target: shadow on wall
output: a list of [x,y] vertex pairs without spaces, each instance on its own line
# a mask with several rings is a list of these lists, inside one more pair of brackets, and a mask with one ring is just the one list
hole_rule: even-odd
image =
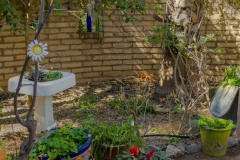
[[[58,69],[75,73],[77,78],[77,83],[87,83],[89,82],[96,83],[117,78],[121,79],[133,75],[137,75],[143,71],[153,73],[159,77],[159,85],[165,85],[164,81],[171,81],[172,75],[171,63],[163,62],[167,64],[162,65],[163,56],[160,45],[156,45],[149,43],[143,43],[144,36],[150,34],[154,25],[155,24],[160,23],[153,19],[153,10],[149,10],[146,15],[135,15],[140,21],[125,23],[122,11],[110,10],[106,12],[112,15],[111,16],[103,15],[102,22],[102,44],[98,43],[95,37],[95,33],[85,33],[85,35],[81,37],[76,33],[76,22],[74,26],[73,23],[74,19],[71,20],[71,24],[66,24],[65,20],[70,21],[67,15],[61,15],[61,18],[57,17],[51,17],[48,26],[44,32],[46,35],[50,50],[55,52],[56,54],[49,55],[45,62],[48,63],[48,68]],[[61,29],[59,31],[59,26],[66,26]],[[70,33],[65,33],[67,31]]]
[[[104,15],[102,21],[102,43],[100,44],[96,39],[95,33],[87,33],[83,36],[80,36],[77,32],[78,20],[77,18],[66,13],[61,13],[61,15],[54,13],[50,15],[48,22],[44,27],[40,36],[40,41],[44,43],[48,43],[49,54],[43,60],[41,63],[47,69],[61,70],[76,73],[77,84],[92,83],[97,83],[116,78],[122,78],[133,75],[136,75],[143,71],[153,73],[159,77],[159,84],[164,86],[165,82],[163,81],[171,81],[172,78],[171,63],[165,64],[162,66],[163,55],[160,46],[149,43],[144,43],[143,40],[144,36],[150,34],[154,25],[160,23],[153,19],[153,11],[154,3],[152,5],[145,15],[136,14],[139,21],[126,23],[123,17],[123,13],[121,11],[109,10],[109,13],[113,13],[111,17]],[[0,53],[5,62],[0,62],[0,66],[5,67],[1,71],[2,75],[0,75],[0,86],[6,86],[8,78],[15,76],[20,73],[26,53],[26,38],[22,35],[11,36],[10,33],[7,33],[8,28],[6,25],[1,34],[5,49]]]
[[206,34],[215,34],[216,40],[210,42],[206,45],[211,49],[221,48],[223,49],[221,53],[215,52],[209,53],[208,61],[209,69],[207,72],[210,80],[210,85],[214,86],[219,85],[222,80],[223,80],[224,72],[224,68],[227,66],[233,65],[237,65],[240,59],[239,54],[240,49],[239,46],[240,32],[239,28],[240,20],[239,16],[236,16],[240,13],[239,12],[236,8],[238,7],[237,6],[225,3],[224,14],[223,16],[221,13],[213,13],[210,18],[206,21],[204,31],[205,29]]

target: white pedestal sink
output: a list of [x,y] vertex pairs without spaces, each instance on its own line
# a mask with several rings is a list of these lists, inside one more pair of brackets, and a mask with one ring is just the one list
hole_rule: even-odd
[[[39,133],[42,131],[49,130],[56,127],[56,123],[55,123],[53,114],[52,95],[53,95],[67,89],[76,85],[76,81],[75,74],[67,72],[62,72],[63,76],[61,79],[56,80],[48,82],[38,82],[37,89],[37,94],[34,113],[34,118],[37,122],[37,133]],[[32,95],[33,93],[33,81],[30,81],[26,79],[23,79],[22,84],[20,91],[21,94]],[[8,84],[8,90],[11,92],[15,92],[18,84],[19,76],[17,76],[9,79]]]

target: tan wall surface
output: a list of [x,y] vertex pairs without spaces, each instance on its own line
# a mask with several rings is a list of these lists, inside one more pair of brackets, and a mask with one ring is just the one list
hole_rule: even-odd
[[[39,40],[48,44],[49,53],[40,64],[41,64],[47,68],[52,68],[58,70],[72,72],[76,74],[77,79],[77,83],[96,82],[108,80],[117,77],[122,78],[126,76],[136,74],[140,71],[145,71],[157,73],[159,66],[159,62],[162,57],[160,47],[155,45],[143,43],[143,37],[151,31],[152,27],[156,22],[152,17],[152,11],[145,15],[136,15],[141,21],[125,23],[122,12],[117,11],[111,16],[111,20],[107,16],[103,16],[103,33],[103,43],[99,44],[96,39],[94,33],[86,33],[84,36],[80,37],[77,30],[78,19],[68,13],[64,13],[60,15],[56,14],[52,14],[49,18],[48,22],[42,31]],[[21,35],[11,35],[9,32],[9,26],[4,25],[0,33],[0,86],[7,86],[7,80],[14,76],[19,75],[25,58],[26,51],[25,37]],[[34,36],[30,36],[30,40],[32,40]]]
[[223,78],[224,72],[224,68],[227,66],[233,65],[237,65],[240,59],[240,20],[239,22],[240,15],[232,11],[228,14],[230,15],[225,15],[225,21],[221,21],[221,14],[217,13],[214,14],[209,16],[209,20],[207,21],[205,25],[205,29],[204,33],[209,34],[214,34],[216,38],[216,40],[208,43],[207,46],[211,49],[221,48],[224,50],[220,53],[216,52],[210,52],[208,58],[209,70],[207,71],[210,78],[210,83],[214,85],[218,85]]

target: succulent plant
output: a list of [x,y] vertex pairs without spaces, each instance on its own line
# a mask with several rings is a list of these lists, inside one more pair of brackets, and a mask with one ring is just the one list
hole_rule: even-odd
[[[34,81],[35,79],[35,70],[32,70],[26,74],[25,78],[31,81]],[[45,77],[46,77],[46,71],[40,70],[38,72],[38,80],[39,82],[43,82]]]

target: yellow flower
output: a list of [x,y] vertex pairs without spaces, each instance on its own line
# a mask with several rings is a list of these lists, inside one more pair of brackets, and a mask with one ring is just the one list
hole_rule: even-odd
[[44,44],[38,41],[39,40],[35,40],[31,42],[28,46],[28,50],[27,55],[32,58],[33,61],[43,60],[41,59],[43,58],[48,54],[47,49],[47,44]]

